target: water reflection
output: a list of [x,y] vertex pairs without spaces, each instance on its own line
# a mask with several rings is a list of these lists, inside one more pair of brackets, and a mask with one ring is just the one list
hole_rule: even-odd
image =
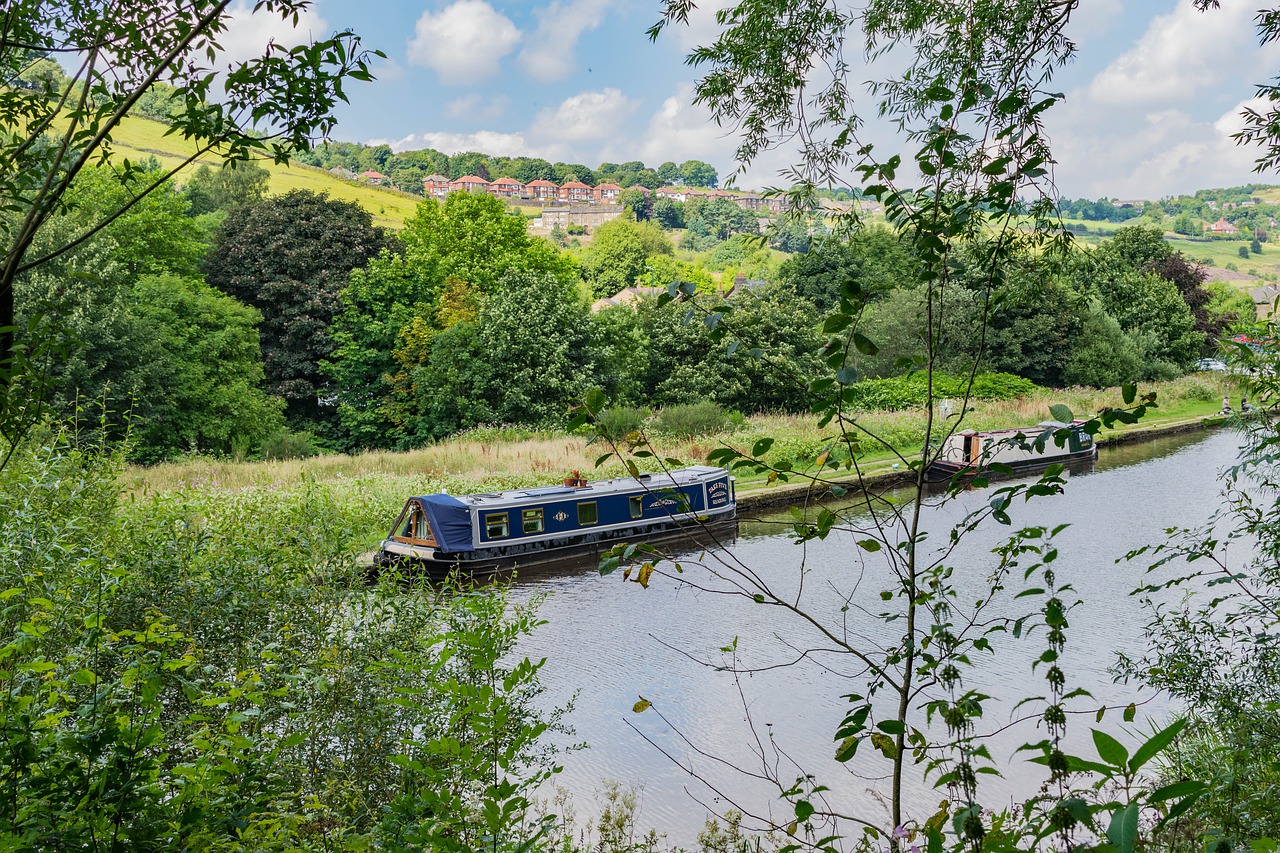
[[[758,812],[776,808],[772,791],[729,767],[729,763],[756,773],[767,768],[789,780],[804,769],[831,786],[834,803],[869,818],[880,818],[888,763],[866,749],[846,766],[835,763],[832,736],[846,708],[840,697],[859,688],[856,668],[837,655],[802,652],[827,645],[811,626],[778,607],[764,607],[726,593],[725,584],[698,564],[734,560],[780,588],[804,592],[807,609],[827,628],[872,645],[893,630],[874,617],[887,576],[884,562],[859,550],[847,535],[795,547],[783,511],[743,520],[736,543],[685,564],[684,584],[658,577],[647,591],[616,576],[601,578],[589,567],[545,577],[522,577],[516,596],[550,594],[540,614],[549,622],[528,642],[527,653],[549,658],[544,673],[552,700],[562,701],[579,690],[572,723],[591,749],[568,756],[560,782],[574,794],[580,815],[594,812],[593,796],[606,778],[642,786],[640,824],[667,833],[671,842],[689,846],[709,812],[733,804],[725,795]],[[1160,718],[1170,710],[1163,701],[1111,683],[1108,669],[1117,651],[1141,648],[1143,612],[1130,591],[1138,584],[1142,566],[1115,561],[1130,549],[1159,539],[1165,527],[1200,523],[1220,499],[1217,472],[1233,461],[1239,441],[1232,432],[1171,436],[1152,443],[1104,449],[1093,471],[1072,474],[1066,494],[1011,507],[1014,525],[1071,523],[1060,539],[1059,573],[1085,604],[1073,611],[1063,663],[1070,686],[1087,686],[1101,703],[1145,702],[1145,715]],[[969,678],[969,685],[992,694],[984,722],[993,729],[1012,719],[1012,699],[1041,692],[1043,681],[1029,666],[1041,647],[1027,644]],[[993,739],[990,745],[1006,776],[987,785],[982,799],[991,806],[1005,804],[1041,780],[1039,770],[1012,759],[1017,745],[1043,735],[1026,726]],[[988,524],[966,539],[950,560],[965,595],[978,596],[996,560],[989,550],[1006,537],[1010,529]],[[969,511],[989,500],[989,491],[977,491],[925,514],[926,528],[936,542]],[[940,794],[918,784],[910,797],[913,816],[922,819],[935,811]],[[737,661],[752,671],[737,677],[717,668],[736,641]],[[630,708],[640,695],[663,711],[670,727],[651,711],[636,716]],[[1075,721],[1072,738],[1081,751],[1087,750],[1089,717]],[[676,762],[691,765],[704,781],[691,778]]]

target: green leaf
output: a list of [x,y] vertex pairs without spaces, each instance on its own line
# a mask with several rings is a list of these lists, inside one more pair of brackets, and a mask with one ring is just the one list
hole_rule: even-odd
[[903,722],[896,719],[891,719],[882,721],[876,724],[876,727],[887,734],[893,735],[905,733],[906,730]]
[[1123,717],[1124,722],[1132,722],[1136,716],[1136,706],[1134,703],[1130,703],[1124,710]]
[[874,553],[880,551],[882,546],[879,541],[872,539],[864,539],[857,542],[858,546],[869,553]]
[[603,391],[597,388],[593,388],[586,393],[585,400],[586,406],[589,412],[596,414],[603,410],[607,402],[607,398]]
[[753,446],[752,455],[758,457],[765,455],[774,444],[774,439],[770,437],[758,439]]
[[1186,724],[1186,718],[1177,721],[1155,734],[1136,750],[1129,764],[1130,773],[1134,773],[1173,741]]
[[897,748],[893,739],[887,735],[876,732],[869,735],[873,746],[883,754],[887,758],[891,760],[897,757]]
[[1194,780],[1187,780],[1163,786],[1151,792],[1147,799],[1149,803],[1153,804],[1198,793],[1206,788],[1206,783]]
[[632,709],[634,713],[641,713],[652,707],[651,702],[642,697],[634,704]]
[[850,760],[856,754],[857,748],[860,742],[858,737],[850,736],[843,739],[836,748],[835,760],[842,763]]
[[1132,853],[1136,845],[1138,834],[1138,822],[1140,803],[1135,801],[1113,814],[1112,819],[1107,831],[1107,838],[1119,853]]
[[1135,384],[1131,382],[1124,382],[1121,387],[1123,400],[1126,405],[1131,405],[1136,398],[1137,389]]
[[1067,406],[1060,403],[1050,405],[1050,413],[1053,419],[1060,422],[1070,424],[1075,419],[1072,410]]
[[795,814],[797,821],[802,822],[806,821],[814,813],[815,809],[809,801],[805,800],[798,800],[795,804]]
[[860,332],[854,332],[852,339],[854,345],[858,352],[868,356],[873,356],[877,355],[879,351],[876,344]]
[[1104,761],[1118,768],[1124,768],[1129,757],[1127,749],[1110,735],[1094,728],[1092,734],[1095,745],[1099,755]]

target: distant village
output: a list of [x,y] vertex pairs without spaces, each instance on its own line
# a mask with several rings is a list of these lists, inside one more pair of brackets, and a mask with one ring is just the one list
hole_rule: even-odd
[[[550,204],[618,204],[621,194],[627,191],[635,191],[655,197],[684,202],[692,198],[725,198],[745,210],[781,213],[784,209],[784,199],[776,197],[766,197],[756,192],[680,186],[666,186],[653,190],[638,184],[625,188],[616,184],[606,182],[593,186],[577,181],[568,181],[563,184],[541,179],[525,183],[510,177],[500,177],[490,182],[473,174],[454,179],[438,174],[433,174],[423,178],[423,192],[426,197],[442,200],[452,193],[461,192],[488,194],[500,198],[516,200],[520,199]],[[355,173],[340,165],[327,170],[335,176],[380,186],[389,184],[389,178],[373,169]]]

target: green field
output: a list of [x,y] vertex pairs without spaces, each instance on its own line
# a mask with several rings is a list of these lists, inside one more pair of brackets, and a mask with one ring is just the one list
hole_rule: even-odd
[[1272,242],[1262,244],[1262,254],[1251,254],[1248,260],[1239,257],[1239,247],[1249,245],[1249,241],[1238,240],[1224,241],[1199,241],[1166,235],[1167,242],[1174,248],[1188,257],[1199,261],[1212,260],[1212,267],[1209,271],[1211,281],[1213,277],[1213,268],[1224,269],[1228,263],[1233,263],[1241,273],[1248,273],[1253,269],[1257,276],[1280,275],[1280,245]]
[[[260,164],[271,172],[269,191],[275,195],[299,188],[326,193],[332,198],[355,202],[372,215],[376,224],[397,229],[403,227],[405,220],[412,215],[421,199],[401,192],[340,179],[321,169],[302,165],[281,166],[263,160]],[[114,157],[138,160],[152,155],[164,166],[173,168],[197,149],[194,144],[175,135],[166,136],[167,125],[150,119],[127,117],[113,136]],[[201,163],[217,168],[222,159],[210,153],[177,175],[176,181],[182,182],[187,174]]]

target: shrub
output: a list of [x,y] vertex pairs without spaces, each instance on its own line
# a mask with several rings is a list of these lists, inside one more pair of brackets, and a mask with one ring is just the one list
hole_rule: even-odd
[[572,236],[581,236],[587,234],[587,226],[580,224],[570,223],[566,229],[567,233]]
[[321,450],[314,435],[307,431],[294,432],[283,428],[271,434],[262,441],[260,450],[263,458],[269,460],[282,460],[310,458],[319,455]]
[[[889,411],[922,406],[927,396],[927,379],[924,373],[913,373],[905,376],[862,381],[850,386],[848,401],[855,407],[866,410],[882,410]],[[998,400],[1014,399],[1031,393],[1037,386],[1029,380],[1008,373],[985,373],[976,376],[969,395],[975,399]],[[940,373],[934,373],[935,398],[964,396],[967,379]]]
[[658,412],[655,431],[671,436],[681,438],[690,438],[722,431],[725,427],[728,420],[723,410],[714,403],[704,401],[697,403],[669,406]]
[[599,417],[599,425],[607,431],[608,435],[614,438],[621,438],[638,431],[643,427],[645,421],[652,415],[652,411],[646,408],[619,406],[613,406],[602,412]]

